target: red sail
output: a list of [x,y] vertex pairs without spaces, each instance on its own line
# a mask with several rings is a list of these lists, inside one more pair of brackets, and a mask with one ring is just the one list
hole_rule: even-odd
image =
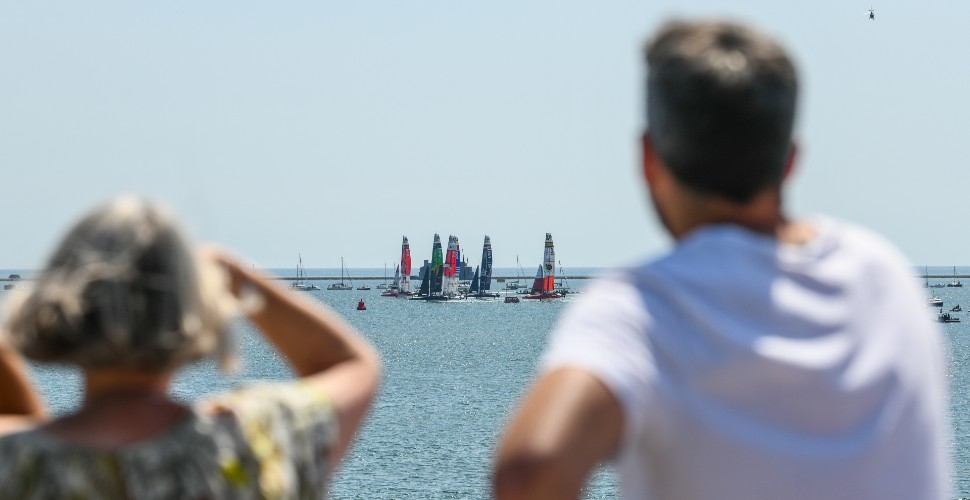
[[544,291],[544,281],[542,275],[542,266],[539,266],[531,291],[532,294],[536,294],[540,293]]
[[410,249],[408,239],[406,236],[402,238],[402,249],[400,267],[400,271],[403,276],[410,276],[411,272],[411,260]]
[[447,251],[445,262],[444,276],[451,277],[455,275],[457,267],[457,254],[453,247]]

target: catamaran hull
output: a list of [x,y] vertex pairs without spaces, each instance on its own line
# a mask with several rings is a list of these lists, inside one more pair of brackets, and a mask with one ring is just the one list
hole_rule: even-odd
[[465,298],[464,296],[437,296],[420,296],[410,297],[409,300],[419,300],[436,302],[440,302],[457,300],[461,300]]

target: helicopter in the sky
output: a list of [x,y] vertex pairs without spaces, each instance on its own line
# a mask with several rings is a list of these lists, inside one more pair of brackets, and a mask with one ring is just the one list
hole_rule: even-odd
[[871,7],[868,11],[870,20],[875,20],[875,14],[873,9]]

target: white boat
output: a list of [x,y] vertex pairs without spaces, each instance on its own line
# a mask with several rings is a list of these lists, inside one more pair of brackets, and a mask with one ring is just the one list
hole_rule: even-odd
[[573,293],[579,293],[570,289],[567,279],[565,275],[564,270],[560,261],[559,264],[559,271],[560,275],[555,287],[555,291],[563,296]]
[[[943,304],[943,299],[939,297],[935,296],[935,294],[931,294],[931,296],[927,302],[927,306],[932,307],[941,307]],[[925,282],[924,287],[929,288],[940,287],[943,285],[929,285],[928,276],[928,267],[925,267],[924,270]]]
[[519,270],[519,274],[515,280],[506,280],[505,290],[516,290],[520,288],[521,284],[520,284],[523,279],[524,272],[519,261],[519,257],[517,254],[517,266]]
[[961,287],[963,286],[961,282],[957,280],[956,281],[956,276],[955,265],[953,268],[953,273],[954,279],[945,286],[950,287]]
[[391,286],[387,283],[387,266],[385,261],[384,268],[384,282],[378,285],[377,284],[377,289],[381,290],[385,290],[390,289]]
[[320,290],[320,287],[314,284],[305,282],[306,276],[305,270],[302,264],[302,257],[298,253],[298,261],[296,281],[291,284],[291,289],[305,291]]
[[344,282],[345,270],[343,256],[341,259],[341,281],[338,283],[333,283],[327,286],[327,290],[353,290],[352,284],[348,284]]

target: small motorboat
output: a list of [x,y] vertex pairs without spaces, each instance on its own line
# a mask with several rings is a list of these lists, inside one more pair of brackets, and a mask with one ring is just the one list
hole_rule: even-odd
[[943,299],[938,297],[932,296],[934,297],[929,298],[927,304],[930,307],[939,307],[943,305]]
[[519,298],[515,296],[510,295],[505,297],[504,302],[505,303],[517,303],[521,302]]
[[359,300],[356,310],[366,310],[366,306],[364,300],[362,299]]
[[357,287],[357,290],[362,290],[364,291],[371,290],[371,287],[370,287],[366,285],[362,285]]
[[952,316],[948,313],[944,313],[941,309],[936,320],[940,323],[954,323],[962,321],[958,317]]
[[958,304],[949,310],[952,312],[961,312],[962,310],[961,306]]

